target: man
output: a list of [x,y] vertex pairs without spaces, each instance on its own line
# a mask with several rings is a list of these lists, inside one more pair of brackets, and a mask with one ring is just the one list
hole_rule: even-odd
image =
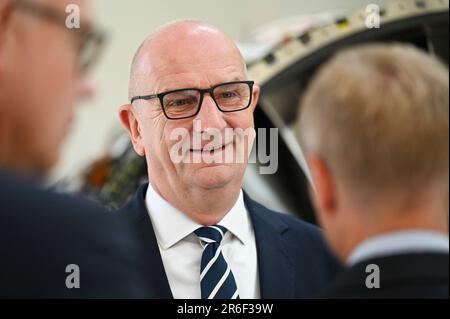
[[[0,257],[0,298],[105,298],[148,297],[145,276],[148,264],[144,259],[134,259],[136,238],[126,224],[113,215],[82,201],[40,190],[34,183],[57,161],[59,148],[72,118],[76,100],[86,97],[91,91],[85,68],[92,62],[100,42],[100,37],[89,25],[85,1],[33,0],[0,0]],[[65,8],[70,3],[79,7],[82,17],[80,29],[68,29],[65,24],[66,18]]]
[[310,167],[315,187],[313,196],[319,219],[324,227],[328,241],[334,251],[348,267],[322,297],[336,298],[414,298],[425,297],[448,298],[449,241],[448,232],[449,89],[448,69],[434,58],[411,46],[400,44],[385,45],[375,44],[347,50],[339,54],[323,67],[312,82],[303,99],[297,130]]
[[[153,257],[153,285],[156,298],[301,298],[316,293],[330,280],[337,266],[325,247],[319,230],[313,226],[287,216],[275,213],[251,200],[241,189],[243,175],[246,167],[252,137],[243,133],[254,129],[253,114],[259,95],[259,88],[248,80],[244,61],[233,41],[215,28],[197,21],[178,21],[163,26],[146,39],[136,53],[132,66],[129,95],[131,103],[120,107],[120,118],[129,132],[135,151],[147,160],[150,184],[141,187],[133,200],[121,210],[120,214],[133,218],[147,250]],[[238,133],[231,135],[225,132],[232,129]],[[230,161],[224,160],[228,153],[232,155]]]

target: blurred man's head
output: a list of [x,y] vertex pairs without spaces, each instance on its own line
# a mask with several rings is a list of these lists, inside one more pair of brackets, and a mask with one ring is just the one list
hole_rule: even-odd
[[345,259],[358,242],[376,233],[411,228],[419,228],[446,232],[448,223],[449,102],[449,86],[448,69],[440,62],[415,48],[405,45],[383,45],[379,44],[350,49],[339,54],[324,66],[314,78],[302,101],[297,130],[310,167],[315,189],[313,196],[319,219],[324,227],[330,243],[341,258]]
[[[86,1],[82,0],[0,0],[0,153],[0,167],[37,172],[44,172],[54,164],[58,158],[58,152],[62,141],[68,131],[74,112],[74,106],[76,102],[90,94],[90,85],[85,73],[80,66],[80,48],[85,42],[89,21],[89,14]],[[67,4],[76,4],[81,11],[81,29],[70,29],[66,27],[66,19],[72,11],[66,12]]]
[[[195,21],[179,21],[161,27],[144,42],[136,54],[132,68],[129,98],[134,100],[131,104],[123,106],[120,110],[121,120],[130,133],[135,150],[138,154],[147,158],[149,176],[153,186],[160,194],[184,212],[195,211],[203,214],[208,207],[213,210],[210,200],[217,202],[216,195],[209,198],[198,195],[204,192],[238,195],[246,165],[247,159],[240,163],[233,162],[207,163],[204,158],[222,158],[226,150],[235,151],[243,142],[240,138],[226,138],[225,129],[253,129],[253,112],[258,99],[259,88],[248,83],[237,83],[216,87],[225,83],[248,80],[245,63],[238,49],[232,40],[216,29],[203,23]],[[174,162],[171,152],[180,141],[170,136],[178,129],[184,129],[188,134],[182,139],[190,145],[181,156],[189,162]],[[221,133],[223,137],[213,145],[206,146],[209,141],[203,140],[200,145],[192,145],[194,131],[207,134],[211,130]],[[198,92],[192,91],[176,92],[146,100],[132,97],[158,94],[187,88],[200,89],[207,89],[215,87],[213,94],[205,93],[202,101]],[[195,198],[198,194],[197,204],[190,206],[186,199]],[[201,156],[201,163],[193,163],[194,154]],[[204,209],[198,205],[200,196],[205,204]],[[200,120],[202,127],[194,125],[195,120]],[[200,102],[200,110],[194,105]]]

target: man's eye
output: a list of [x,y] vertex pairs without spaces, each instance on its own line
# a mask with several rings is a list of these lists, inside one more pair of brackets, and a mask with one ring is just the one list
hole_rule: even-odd
[[190,105],[194,103],[193,99],[179,99],[177,100],[173,100],[169,102],[169,106],[175,106],[177,107]]
[[236,92],[225,92],[221,94],[221,97],[224,98],[230,98],[237,97],[237,96]]
[[175,103],[176,106],[182,106],[188,103],[188,100],[184,99],[182,100],[176,100]]

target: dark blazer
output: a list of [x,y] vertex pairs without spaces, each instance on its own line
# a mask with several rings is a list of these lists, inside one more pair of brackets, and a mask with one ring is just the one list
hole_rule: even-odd
[[[259,270],[260,290],[262,298],[302,298],[311,296],[318,293],[333,279],[340,266],[330,254],[317,227],[288,216],[276,213],[255,202],[244,193],[244,200],[252,221],[255,232]],[[136,242],[144,246],[136,248],[136,254],[140,256],[141,261],[151,273],[151,284],[153,288],[153,298],[173,298],[163,265],[157,241],[145,203],[145,196],[148,184],[140,187],[135,196],[129,203],[119,210],[119,214],[133,224],[139,237]]]
[[[129,246],[135,246],[134,233],[115,215],[82,200],[41,190],[28,183],[6,176],[0,172],[0,298],[145,298],[151,295],[146,276],[149,270],[140,268],[139,260],[135,259]],[[80,288],[67,289],[66,278],[74,272],[65,273],[68,264],[75,264],[79,266],[80,274]]]
[[[442,253],[410,253],[370,259],[359,263],[347,269],[341,274],[333,285],[326,290],[320,297],[325,298],[449,298],[449,255]],[[372,271],[366,274],[366,267],[371,264],[376,264],[379,268],[380,287],[369,289],[366,286],[366,278]]]

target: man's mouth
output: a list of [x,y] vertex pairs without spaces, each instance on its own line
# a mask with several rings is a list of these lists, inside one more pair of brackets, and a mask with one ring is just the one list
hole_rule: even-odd
[[218,151],[224,151],[227,146],[232,144],[234,142],[229,142],[229,143],[216,146],[212,147],[210,146],[206,146],[200,149],[190,149],[190,152],[201,153],[208,153],[212,154]]

